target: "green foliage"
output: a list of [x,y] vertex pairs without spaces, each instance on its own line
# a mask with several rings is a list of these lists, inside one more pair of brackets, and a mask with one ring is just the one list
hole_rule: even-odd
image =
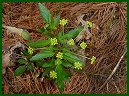
[[30,42],[25,45],[36,48],[38,47],[42,47],[46,46],[50,44],[50,40],[39,40],[41,41],[31,42]]
[[81,27],[73,29],[66,33],[63,37],[65,39],[69,39],[77,37],[77,36],[83,29],[83,27]]
[[24,59],[22,57],[20,60],[19,58],[17,62],[22,65],[25,64],[27,64],[29,62]]
[[54,21],[55,28],[56,27],[58,27],[60,20],[60,15],[58,15]]
[[21,34],[21,35],[25,40],[29,40],[30,38],[29,32],[26,30],[24,30]]
[[65,75],[64,77],[64,72],[61,65],[57,65],[56,67],[57,77],[57,84],[60,91],[61,93],[63,91],[64,85],[64,81],[65,77],[64,79]]
[[46,68],[51,67],[54,65],[54,61],[52,60],[46,63],[42,64],[42,67]]
[[54,54],[54,52],[48,51],[44,51],[46,52],[36,54],[36,55],[31,58],[30,61],[40,60],[48,57],[52,57]]
[[63,57],[66,61],[67,60],[72,63],[77,62],[79,62],[84,65],[84,62],[83,62],[76,56],[75,55],[68,52],[64,53]]
[[[29,42],[25,45],[27,45],[27,50],[22,51],[23,58],[18,59],[19,67],[15,70],[14,75],[17,76],[22,75],[25,71],[29,71],[33,72],[35,68],[38,68],[43,69],[43,73],[38,70],[38,72],[36,75],[36,77],[38,77],[42,75],[42,77],[48,78],[49,80],[53,80],[58,86],[60,92],[62,92],[64,88],[64,82],[69,79],[69,78],[72,74],[69,73],[70,69],[81,70],[85,65],[83,61],[78,57],[78,55],[71,50],[71,46],[76,47],[77,47],[79,50],[81,46],[82,49],[85,49],[87,45],[86,42],[82,42],[79,47],[76,45],[74,40],[83,29],[84,27],[82,26],[71,30],[65,33],[64,31],[65,25],[69,22],[67,21],[69,20],[65,19],[60,20],[60,15],[57,15],[56,18],[52,18],[52,15],[51,15],[49,10],[43,5],[40,3],[38,3],[38,6],[42,17],[45,22],[45,25],[40,29],[38,31],[47,37],[47,40],[38,40],[34,42]],[[94,57],[93,56],[90,60],[92,65],[94,63],[96,58]],[[59,27],[62,27],[62,30],[55,30]],[[58,31],[59,31],[57,35],[57,33],[54,33]],[[62,26],[57,26],[60,24]]]
[[26,66],[24,65],[22,66],[20,66],[15,70],[14,75],[17,76],[21,75],[25,72],[26,68]]
[[38,5],[42,18],[44,19],[46,23],[50,24],[51,23],[51,19],[52,17],[49,10],[42,4],[40,3],[38,3]]
[[28,67],[29,70],[32,71],[35,69],[33,67],[32,64],[29,64]]
[[63,61],[62,65],[67,68],[74,66],[73,65],[73,64],[69,62]]

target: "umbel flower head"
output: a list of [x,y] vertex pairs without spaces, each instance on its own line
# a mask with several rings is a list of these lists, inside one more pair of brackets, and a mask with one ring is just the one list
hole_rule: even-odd
[[61,20],[60,21],[60,25],[64,26],[65,25],[68,23],[68,20],[66,19],[67,20],[63,19]]
[[55,38],[51,38],[50,41],[51,45],[55,45],[58,44],[57,39]]
[[54,79],[57,78],[57,73],[54,71],[50,71],[50,78]]
[[87,45],[85,42],[82,42],[80,45],[81,48],[84,49],[88,46]]
[[96,58],[97,57],[91,56],[93,57],[89,60],[91,60],[91,64],[93,64],[95,62]]
[[33,47],[32,49],[29,45],[28,52],[31,56],[33,53]]
[[93,24],[91,23],[93,22],[87,21],[86,22],[88,26],[88,27],[92,28]]
[[63,57],[63,53],[59,52],[58,53],[56,56],[57,58],[62,59]]
[[73,39],[71,39],[67,42],[68,44],[69,45],[74,45],[75,44]]
[[74,68],[80,70],[78,69],[82,69],[82,64],[79,62],[75,62],[74,64]]
[[59,65],[63,63],[62,62],[60,59],[56,59],[58,60],[55,60],[55,65]]

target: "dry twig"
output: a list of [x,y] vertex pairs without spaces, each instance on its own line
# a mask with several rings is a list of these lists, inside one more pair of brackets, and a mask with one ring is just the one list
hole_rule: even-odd
[[127,50],[125,50],[125,51],[116,65],[112,72],[103,84],[100,88],[99,90],[101,90],[108,82],[112,77],[116,71],[119,66],[121,61],[124,57],[126,53]]

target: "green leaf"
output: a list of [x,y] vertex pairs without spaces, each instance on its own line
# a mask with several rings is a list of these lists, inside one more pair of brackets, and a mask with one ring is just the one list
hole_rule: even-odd
[[83,30],[84,27],[79,27],[81,28],[76,28],[71,30],[62,37],[65,39],[69,39],[77,37],[79,33]]
[[45,33],[46,29],[44,29],[44,27],[40,29],[37,29],[37,32],[41,33]]
[[17,62],[21,64],[22,65],[23,64],[27,64],[29,62],[24,59],[22,57],[20,60],[19,58]]
[[64,88],[64,82],[62,81],[58,82],[57,81],[58,87],[60,92],[62,92]]
[[46,68],[45,71],[43,71],[42,77],[45,77],[51,70],[51,68]]
[[24,73],[26,69],[26,66],[24,65],[22,66],[20,66],[15,70],[14,75],[17,76],[18,76]]
[[30,39],[30,35],[28,31],[26,30],[24,30],[21,34],[21,35],[25,40],[29,40]]
[[40,60],[44,58],[51,57],[54,55],[54,52],[50,51],[45,51],[42,53],[37,54],[30,59],[30,61]]
[[66,51],[63,55],[63,59],[66,60],[67,60],[72,63],[77,62],[81,62],[79,63],[84,64],[78,57],[71,53],[67,52]]
[[62,33],[62,31],[58,33],[58,38],[62,38],[63,31]]
[[29,63],[28,68],[30,71],[34,71],[34,69],[31,63],[30,65]]
[[24,56],[29,56],[30,55],[27,50],[23,50],[22,52]]
[[39,41],[27,43],[27,46],[34,47],[42,47],[46,46],[50,44],[50,41],[48,40],[41,40]]
[[41,66],[45,68],[47,67],[51,67],[53,65],[49,63],[45,63]]
[[38,3],[38,6],[42,17],[45,21],[46,23],[50,24],[51,23],[51,19],[52,17],[49,10],[45,7],[46,6],[40,3]]
[[65,42],[62,37],[62,33],[63,35],[62,31],[58,33],[58,37],[57,37],[59,42],[62,44],[65,44]]
[[61,65],[57,65],[56,68],[57,77],[56,81],[57,79],[57,84],[60,92],[62,92],[64,88],[64,74],[63,76],[64,72]]
[[60,15],[58,15],[54,21],[55,28],[56,27],[58,27],[60,20]]
[[71,64],[73,63],[63,61],[62,65],[67,68],[74,66]]
[[54,65],[54,61],[56,61],[52,59],[51,61],[47,62],[42,64],[42,67],[46,68],[51,67]]
[[35,61],[36,66],[38,67],[42,67],[43,63],[43,61],[37,60],[39,61]]

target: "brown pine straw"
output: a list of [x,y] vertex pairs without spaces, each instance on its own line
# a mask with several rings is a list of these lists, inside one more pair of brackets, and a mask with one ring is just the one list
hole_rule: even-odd
[[[126,57],[125,55],[119,64],[119,66],[111,77],[107,83],[107,79],[110,75],[126,49],[126,42],[127,30],[126,32],[127,26],[126,22],[127,20],[127,3],[123,2],[87,2],[83,3],[75,2],[64,2],[60,3],[52,2],[48,2],[44,3],[47,7],[53,14],[57,14],[61,5],[63,6],[60,10],[61,14],[61,18],[67,18],[69,21],[68,25],[65,27],[65,31],[69,30],[73,27],[77,26],[75,22],[77,16],[81,14],[86,14],[86,19],[94,23],[99,26],[99,30],[95,29],[92,30],[92,36],[88,43],[88,48],[86,49],[86,53],[90,57],[94,55],[97,58],[95,63],[92,66],[89,61],[90,60],[86,60],[86,65],[82,73],[78,73],[74,72],[73,75],[68,82],[65,82],[65,86],[63,94],[96,94],[100,93],[104,94],[108,94],[112,93],[117,94],[127,94],[127,81],[126,77],[127,73],[126,61]],[[2,23],[8,26],[12,26],[27,29],[30,33],[32,38],[34,38],[30,40],[34,41],[37,39],[44,39],[46,38],[35,31],[36,29],[41,28],[44,23],[39,14],[37,3],[32,2],[30,3],[22,3],[2,3]],[[15,67],[6,68],[8,69],[5,75],[3,75],[2,86],[2,93],[5,94],[23,93],[26,94],[59,94],[59,91],[56,85],[53,85],[52,81],[50,81],[45,78],[35,78],[35,75],[38,71],[36,70],[32,73],[28,72],[24,75],[16,77],[15,78],[13,74]],[[20,38],[15,34],[7,34],[6,30],[3,29],[2,36],[2,47],[5,47],[18,41],[25,43],[25,41]],[[104,87],[102,89],[101,87],[104,83]],[[114,11],[115,9],[115,13],[113,13]]]

